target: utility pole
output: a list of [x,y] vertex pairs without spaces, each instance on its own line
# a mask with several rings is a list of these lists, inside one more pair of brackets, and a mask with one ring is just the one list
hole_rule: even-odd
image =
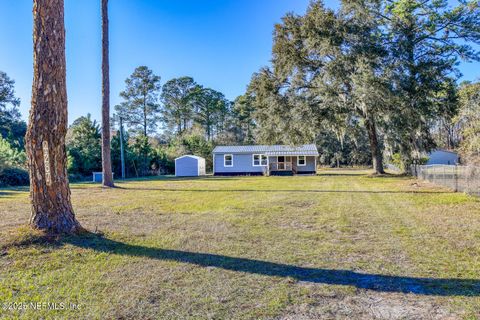
[[123,120],[121,116],[119,116],[120,128],[120,140],[121,158],[121,169],[122,179],[125,179],[125,170],[124,155],[123,136]]

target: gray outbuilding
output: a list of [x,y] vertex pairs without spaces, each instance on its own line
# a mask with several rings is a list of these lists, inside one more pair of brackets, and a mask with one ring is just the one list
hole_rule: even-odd
[[459,162],[459,158],[458,153],[450,151],[444,150],[439,149],[432,152],[428,155],[429,157],[428,162],[427,160],[427,165],[457,165]]
[[178,177],[187,177],[202,176],[206,174],[205,163],[205,159],[194,155],[185,155],[175,159],[175,175]]

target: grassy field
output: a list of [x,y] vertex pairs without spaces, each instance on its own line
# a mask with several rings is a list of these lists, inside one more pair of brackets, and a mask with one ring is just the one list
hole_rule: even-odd
[[[79,221],[92,233],[60,239],[47,239],[23,226],[29,218],[28,194],[25,189],[0,189],[0,303],[0,315],[6,318],[111,318],[126,319],[177,318],[246,319],[265,318],[286,319],[339,318],[420,319],[480,319],[480,203],[478,199],[403,177],[369,177],[365,171],[327,171],[317,176],[289,177],[248,177],[185,179],[166,178],[118,183],[119,188],[108,190],[92,184],[72,184],[72,199]],[[28,304],[24,310],[4,310],[11,302]],[[31,302],[56,304],[58,311],[47,305],[32,307]]]

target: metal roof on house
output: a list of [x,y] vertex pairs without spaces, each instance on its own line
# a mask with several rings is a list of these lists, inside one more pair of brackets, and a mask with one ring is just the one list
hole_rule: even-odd
[[319,154],[316,145],[312,144],[305,145],[294,146],[286,145],[261,145],[239,146],[217,146],[213,151],[213,153],[259,153],[264,154],[268,156],[287,155],[293,156],[298,155],[319,156]]

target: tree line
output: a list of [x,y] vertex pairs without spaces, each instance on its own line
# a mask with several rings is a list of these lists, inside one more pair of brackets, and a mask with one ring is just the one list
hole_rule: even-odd
[[[241,97],[234,102],[229,101],[221,92],[200,85],[191,77],[183,77],[172,79],[161,85],[161,77],[154,74],[152,70],[145,66],[139,66],[125,81],[125,89],[119,94],[123,101],[114,107],[115,111],[111,119],[113,136],[111,141],[113,170],[117,176],[121,176],[121,137],[124,149],[125,171],[128,177],[156,174],[174,173],[174,158],[187,153],[201,155],[207,159],[207,165],[211,168],[211,152],[216,144],[233,144],[252,143],[255,125],[251,105],[245,102]],[[101,169],[99,151],[100,125],[88,115],[75,120],[70,127],[67,136],[67,146],[70,158],[69,171],[73,174],[85,176]]]
[[[174,172],[174,158],[188,153],[201,155],[210,161],[211,152],[216,144],[243,144],[279,142],[276,138],[270,140],[261,136],[266,131],[257,125],[262,111],[256,113],[250,96],[244,95],[231,102],[224,100],[219,111],[226,120],[224,130],[212,129],[210,138],[207,127],[194,119],[203,117],[191,106],[186,116],[161,120],[175,113],[173,108],[165,109],[157,108],[155,124],[166,129],[160,135],[157,130],[148,131],[145,140],[143,129],[139,130],[136,120],[131,121],[125,114],[124,143],[124,151],[127,177],[157,174],[168,174]],[[440,148],[459,150],[467,162],[479,164],[480,136],[480,84],[466,82],[451,86],[451,113],[443,115],[431,123],[430,132],[434,145]],[[19,185],[28,183],[28,175],[26,171],[26,157],[24,149],[24,137],[26,130],[26,124],[21,118],[18,108],[19,100],[14,94],[14,82],[4,73],[0,73],[1,85],[0,90],[9,94],[3,94],[0,104],[0,180],[3,185]],[[367,165],[371,163],[368,135],[359,120],[351,119],[343,130],[326,126],[316,133],[315,141],[320,151],[320,163],[327,166],[356,165]],[[101,171],[101,125],[88,114],[77,119],[69,126],[66,137],[66,143],[68,160],[67,165],[71,181],[89,179],[93,171]],[[112,167],[116,178],[121,177],[121,157],[119,117],[117,111],[112,118],[112,133],[111,145]],[[171,83],[183,82],[183,78],[170,80],[163,87],[171,87]],[[162,92],[158,97],[159,102],[166,93]],[[393,156],[393,161],[399,161],[398,157]],[[148,165],[144,166],[145,156]],[[177,106],[177,110],[184,109]]]
[[[174,172],[174,158],[187,153],[197,154],[206,158],[211,168],[211,152],[216,144],[253,144],[255,124],[252,106],[242,96],[232,103],[220,92],[196,83],[192,77],[183,77],[172,79],[161,85],[159,76],[155,75],[148,67],[140,66],[125,80],[125,88],[120,94],[123,101],[114,107],[114,113],[110,120],[112,169],[116,177],[121,177],[120,118],[123,123],[123,140],[126,171],[127,177],[135,177],[156,174],[168,174]],[[102,125],[88,114],[73,121],[68,128],[66,136],[67,166],[72,181],[88,179],[94,171],[102,171]],[[9,167],[16,167],[15,174],[19,178],[16,183],[8,173],[9,184],[26,184],[27,178],[25,158],[24,139],[26,131],[26,122],[22,120],[18,107],[20,103],[14,92],[14,81],[2,72],[0,76],[0,132],[5,144],[11,151],[3,153],[3,158],[8,158]],[[6,164],[3,176],[7,176]]]

